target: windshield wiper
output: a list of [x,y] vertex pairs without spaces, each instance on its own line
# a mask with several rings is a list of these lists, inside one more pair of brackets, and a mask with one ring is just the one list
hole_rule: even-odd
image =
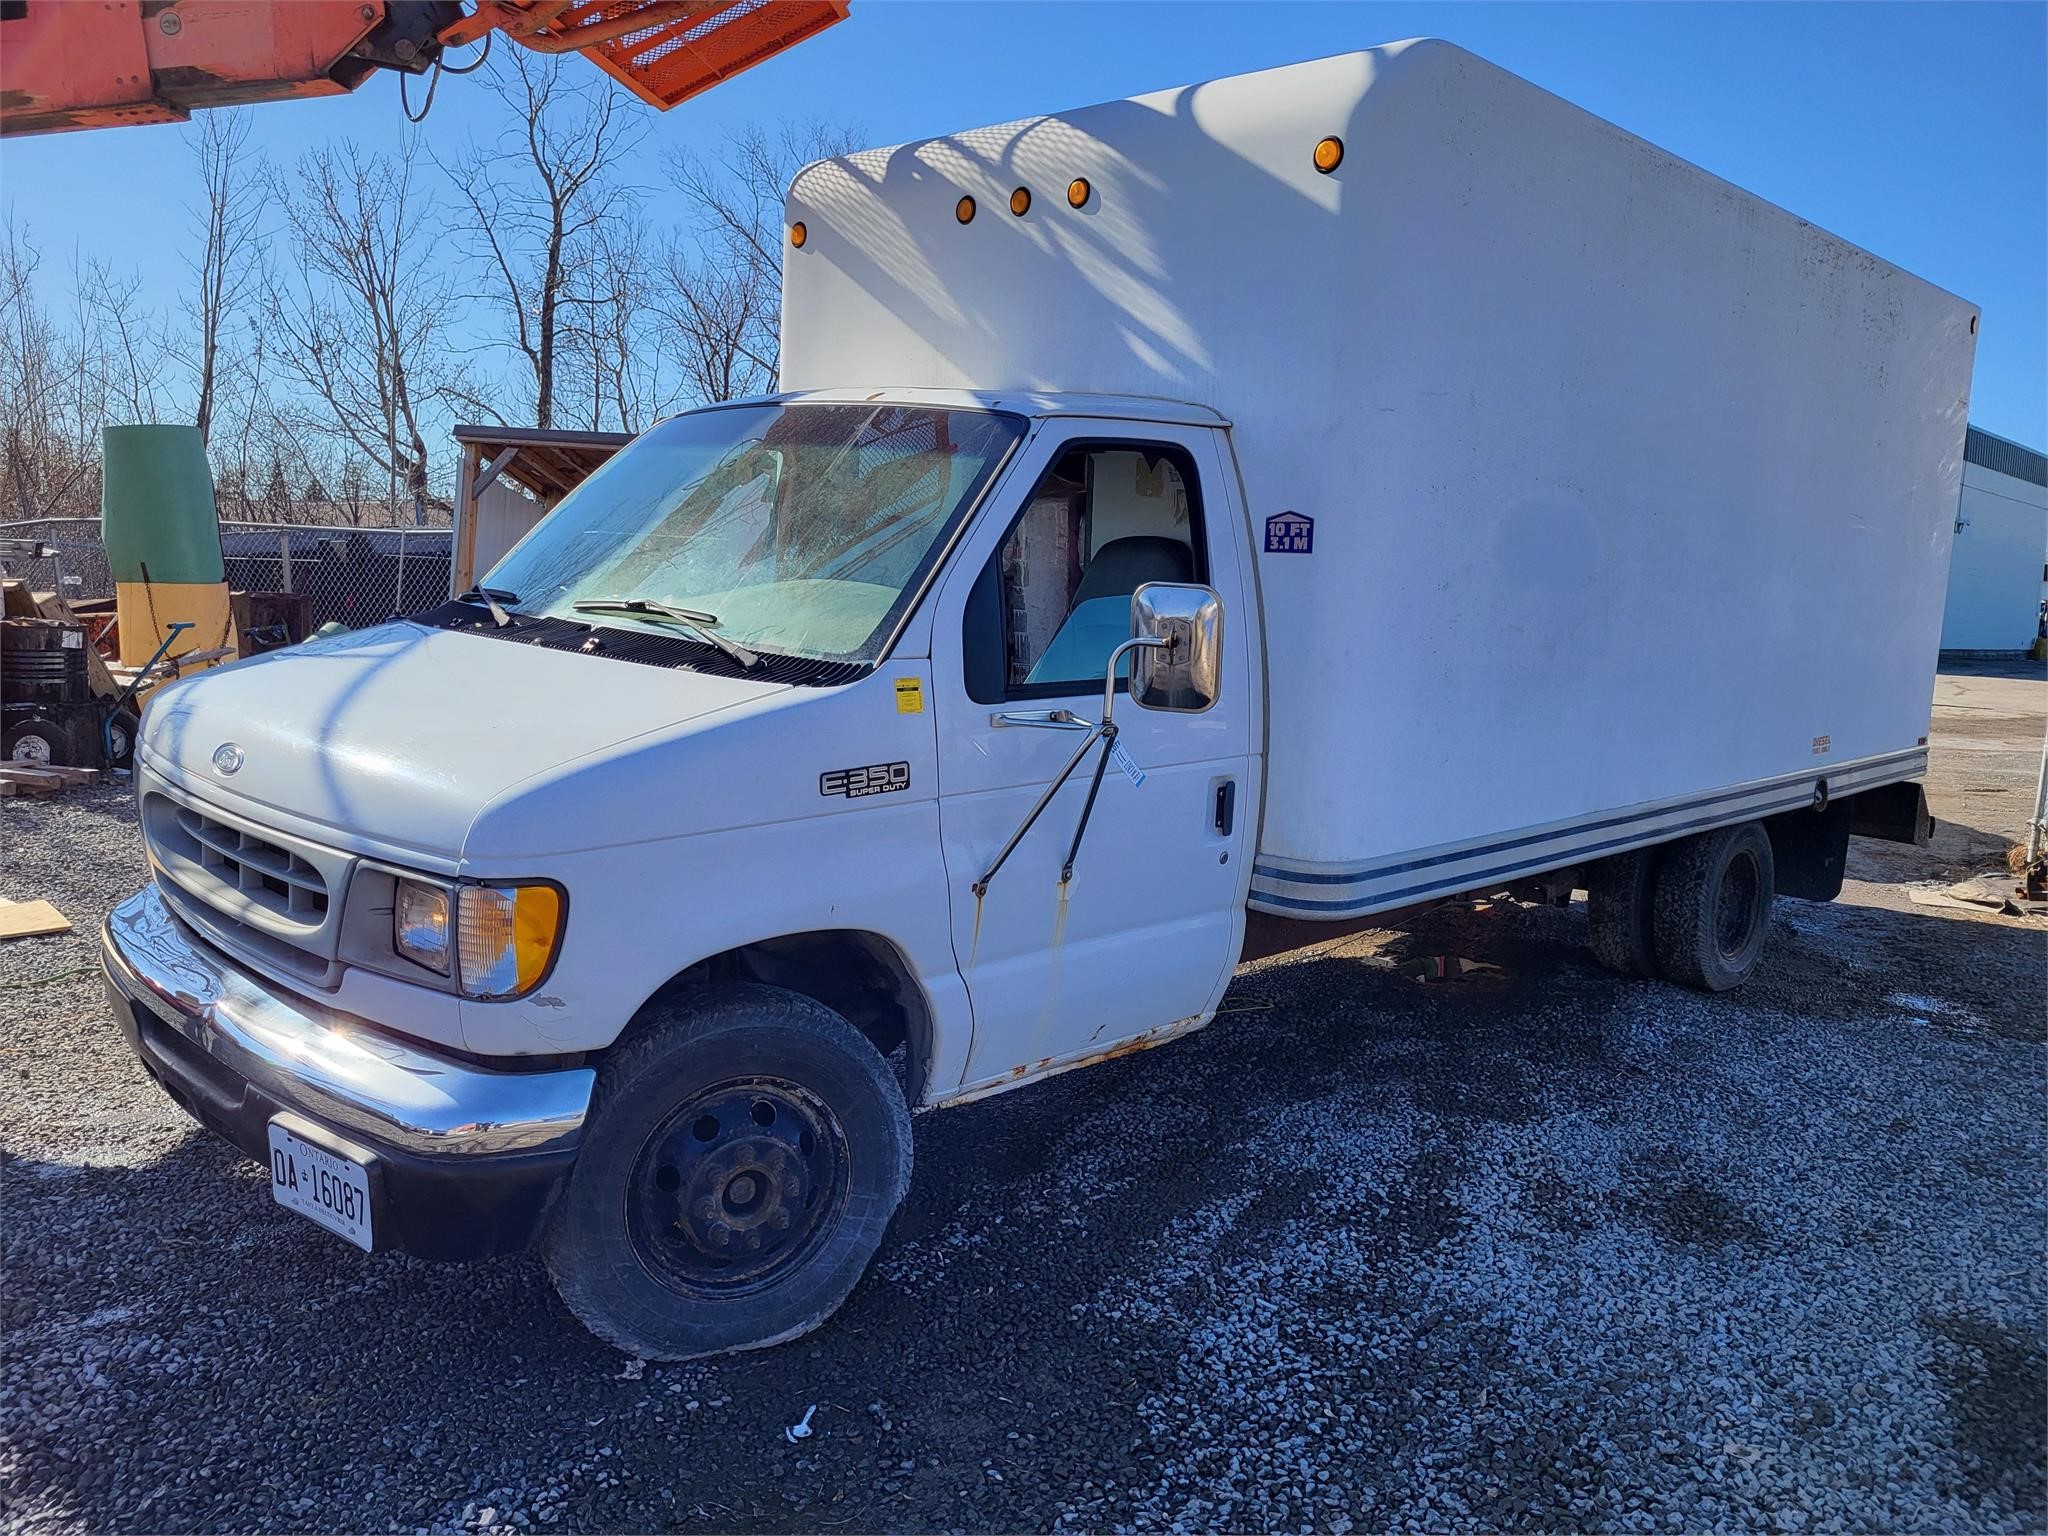
[[467,603],[480,601],[489,611],[497,628],[504,628],[511,622],[510,613],[500,603],[515,604],[519,601],[519,594],[506,590],[475,585],[454,600]]
[[595,613],[614,612],[645,618],[664,619],[689,625],[706,641],[746,669],[751,670],[759,664],[760,658],[756,653],[717,633],[718,616],[702,611],[642,598],[603,598],[574,601],[571,606],[574,611]]

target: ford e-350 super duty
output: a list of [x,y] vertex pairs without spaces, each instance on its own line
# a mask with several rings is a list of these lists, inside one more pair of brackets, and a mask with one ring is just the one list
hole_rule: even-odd
[[538,1246],[566,1302],[596,1333],[643,1357],[682,1357],[772,1343],[817,1325],[856,1284],[907,1189],[913,1109],[953,1105],[1202,1027],[1245,953],[1467,892],[1587,890],[1592,946],[1615,969],[1715,990],[1756,966],[1774,897],[1832,898],[1850,834],[1925,835],[1921,772],[1977,316],[1972,306],[1449,45],[1417,41],[811,165],[788,193],[781,394],[688,413],[647,430],[554,510],[474,590],[427,614],[254,659],[163,690],[148,709],[135,776],[152,880],[105,928],[114,1009],[146,1068],[196,1117],[269,1165],[275,1199],[363,1248],[453,1258]]

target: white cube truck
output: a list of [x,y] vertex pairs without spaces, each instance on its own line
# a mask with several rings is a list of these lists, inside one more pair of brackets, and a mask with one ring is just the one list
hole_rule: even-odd
[[1756,965],[1774,895],[1833,897],[1850,833],[1925,835],[1919,789],[1977,317],[1971,306],[1449,45],[1416,41],[813,165],[788,195],[782,394],[689,413],[652,427],[561,504],[471,593],[430,614],[262,657],[167,689],[149,708],[136,777],[153,881],[107,924],[104,958],[116,1012],[146,1067],[196,1117],[269,1164],[276,1198],[364,1247],[454,1258],[538,1245],[570,1308],[634,1354],[675,1358],[773,1343],[817,1325],[855,1285],[907,1189],[913,1107],[942,1107],[1165,1041],[1209,1021],[1242,955],[1328,935],[1333,925],[1476,892],[1588,890],[1593,947],[1616,969],[1718,990]]

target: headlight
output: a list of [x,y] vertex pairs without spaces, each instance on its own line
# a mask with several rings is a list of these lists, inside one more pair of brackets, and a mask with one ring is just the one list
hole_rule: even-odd
[[393,945],[399,954],[441,975],[450,974],[450,893],[447,888],[403,879],[397,881],[393,906]]
[[462,991],[472,997],[498,999],[522,995],[539,984],[551,966],[562,929],[563,899],[559,888],[546,883],[506,886],[462,885],[457,896],[459,972]]

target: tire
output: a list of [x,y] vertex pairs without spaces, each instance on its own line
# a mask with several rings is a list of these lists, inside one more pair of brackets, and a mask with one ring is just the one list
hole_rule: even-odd
[[1758,964],[1768,938],[1770,913],[1775,891],[1772,851],[1768,835],[1760,824],[1751,821],[1669,844],[1654,877],[1653,940],[1658,970],[1670,981],[1709,992],[1724,992],[1744,982]]
[[895,1075],[869,1042],[840,1015],[802,995],[758,983],[710,987],[650,1011],[600,1066],[581,1151],[541,1239],[541,1256],[564,1303],[592,1333],[638,1358],[690,1359],[770,1346],[809,1332],[837,1310],[865,1271],[907,1189],[912,1161],[908,1110]]
[[1597,961],[1605,968],[1625,977],[1654,978],[1659,975],[1653,940],[1654,883],[1659,849],[1638,850],[1600,861],[1591,867],[1587,875],[1589,944]]
[[134,745],[139,729],[139,719],[127,709],[114,712],[109,721],[106,739],[110,746],[104,766],[108,768],[126,768],[132,766]]
[[57,723],[45,717],[31,717],[7,728],[0,740],[0,757],[23,766],[42,766],[69,763],[71,759],[69,734]]

